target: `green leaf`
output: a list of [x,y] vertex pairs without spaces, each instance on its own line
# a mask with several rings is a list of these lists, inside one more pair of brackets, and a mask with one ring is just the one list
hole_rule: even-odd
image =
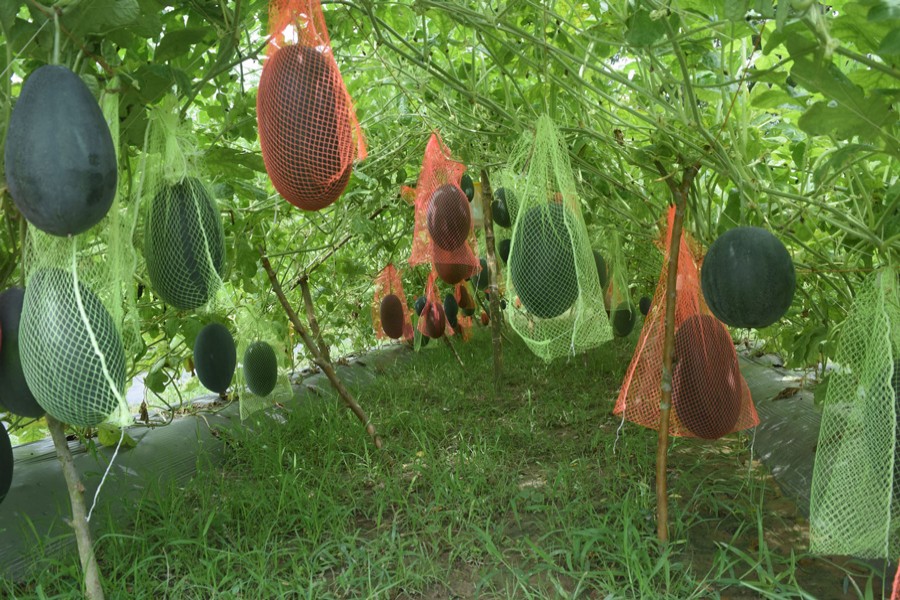
[[119,443],[121,438],[121,448],[134,448],[138,443],[120,428],[108,423],[103,423],[98,427],[97,438],[100,444],[107,447],[116,447]]
[[137,0],[92,0],[79,2],[70,14],[66,14],[62,21],[74,36],[79,37],[89,34],[102,34],[130,24],[140,16],[140,8]]
[[883,39],[878,49],[878,54],[884,57],[895,56],[900,55],[900,27],[891,30]]
[[635,46],[643,47],[652,45],[658,39],[665,34],[666,29],[665,24],[661,19],[655,20],[651,18],[650,13],[643,9],[639,9],[628,18],[627,31],[625,39],[628,44]]
[[193,45],[203,40],[211,31],[206,28],[186,28],[184,29],[171,31],[167,30],[155,52],[154,59],[157,62],[164,62],[180,56],[188,52]]
[[726,0],[724,4],[724,15],[727,20],[736,21],[742,21],[744,18],[748,10],[748,0]]
[[144,379],[144,384],[146,388],[161,395],[165,391],[165,387],[168,379],[164,370],[161,369],[149,374]]
[[0,24],[8,36],[15,22],[15,19],[21,5],[24,4],[24,0],[5,0],[0,3]]
[[868,21],[900,20],[900,3],[896,0],[882,0],[878,4],[870,9],[868,15]]

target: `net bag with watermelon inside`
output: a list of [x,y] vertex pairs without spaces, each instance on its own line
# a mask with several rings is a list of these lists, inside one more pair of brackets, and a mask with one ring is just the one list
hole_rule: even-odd
[[527,132],[515,147],[501,179],[513,225],[506,280],[507,314],[509,322],[534,353],[546,361],[593,348],[611,339],[612,331],[604,309],[602,293],[566,147],[552,120],[546,115],[539,118],[535,133]]
[[[683,234],[679,249],[675,315],[675,343],[673,364],[672,397],[669,431],[670,435],[711,439],[717,439],[729,433],[754,427],[760,422],[748,387],[739,369],[738,359],[730,334],[724,325],[712,316],[702,300],[698,265]],[[665,306],[669,259],[670,235],[674,214],[673,208],[669,212],[665,248],[665,259],[649,313],[645,320],[635,352],[626,373],[614,411],[630,421],[652,429],[659,428],[663,350],[665,338]]]
[[894,558],[900,555],[900,298],[896,271],[885,269],[870,275],[858,293],[841,331],[832,371],[828,380],[814,467],[810,503],[810,550],[816,553],[850,555],[862,558]]
[[406,297],[403,289],[401,276],[393,264],[388,264],[378,275],[374,282],[374,292],[372,308],[372,318],[376,339],[405,339],[409,341],[413,339],[413,331]]
[[448,284],[454,285],[470,277],[480,269],[480,263],[477,257],[471,206],[459,183],[465,170],[465,165],[451,159],[450,152],[437,133],[433,133],[427,144],[416,188],[414,235],[409,265],[432,263],[439,277]]
[[305,210],[319,210],[333,203],[343,192],[349,180],[355,160],[366,158],[365,142],[349,95],[336,62],[319,0],[270,0],[270,39],[258,89],[257,110],[260,144],[266,170],[276,190],[291,204]]
[[[461,338],[465,342],[469,341],[472,337],[473,315],[475,314],[476,306],[475,299],[468,281],[464,281],[455,286],[453,297],[458,310],[455,327]],[[445,298],[445,313],[447,303]]]
[[289,379],[290,363],[290,351],[285,340],[289,339],[287,324],[278,318],[275,306],[258,306],[245,300],[237,310],[236,321],[236,328],[239,333],[237,341],[237,358],[240,366],[235,375],[237,389],[241,390],[239,397],[240,419],[245,419],[254,413],[279,403],[283,404],[293,397],[293,389]]
[[608,279],[605,301],[609,313],[614,335],[618,337],[626,337],[633,331],[637,318],[638,308],[632,300],[629,285],[630,281],[627,270],[627,266],[619,234],[613,231],[608,233],[609,239],[607,254],[609,258]]
[[186,124],[180,121],[174,99],[169,98],[151,112],[148,152],[145,156],[143,187],[143,244],[146,267],[151,288],[166,303],[180,310],[192,310],[207,304],[221,287],[225,266],[225,249],[224,230],[216,203],[203,179],[198,166],[196,145]]
[[425,304],[417,324],[417,329],[422,335],[431,339],[454,335],[454,329],[448,321],[436,281],[438,273],[433,269],[429,276],[425,294]]

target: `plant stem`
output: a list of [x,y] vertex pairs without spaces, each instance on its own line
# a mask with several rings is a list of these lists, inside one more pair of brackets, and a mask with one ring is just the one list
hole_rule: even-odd
[[315,314],[314,306],[308,284],[308,276],[304,274],[299,279],[299,285],[300,285],[309,325],[318,347],[323,357],[330,363],[332,362],[329,349],[322,336]]
[[685,169],[681,183],[677,184],[659,161],[655,161],[657,168],[672,192],[675,208],[675,213],[671,230],[668,254],[665,314],[665,333],[663,349],[660,408],[660,421],[658,431],[656,482],[657,508],[657,532],[659,541],[665,544],[668,540],[667,454],[669,438],[668,432],[672,395],[672,369],[674,353],[675,323],[675,313],[677,297],[678,262],[687,197],[693,180],[699,169],[699,164],[695,164]]
[[325,373],[331,384],[343,401],[357,417],[364,426],[366,431],[371,438],[376,448],[381,449],[383,444],[381,439],[377,434],[374,426],[338,377],[331,362],[323,356],[315,341],[311,336],[288,301],[276,274],[273,269],[264,251],[260,246],[259,251],[262,265],[268,275],[274,291],[294,328],[300,335],[303,340],[304,344],[312,355],[314,363]]
[[72,520],[71,524],[74,530],[84,578],[85,596],[88,600],[104,600],[104,594],[100,580],[99,569],[94,552],[92,537],[86,517],[86,507],[84,499],[84,488],[74,464],[67,442],[63,424],[48,414],[46,420],[63,472],[68,490],[72,511]]
[[499,287],[497,279],[499,274],[498,264],[496,259],[492,212],[492,190],[487,172],[484,168],[480,173],[481,182],[481,196],[483,215],[483,222],[489,274],[489,283],[490,297],[489,301],[492,338],[494,381],[495,393],[499,393],[502,386],[503,357],[501,332],[502,320],[499,302]]
[[465,366],[455,347],[450,340],[445,334],[442,338],[447,346],[448,346],[454,355],[461,367],[465,368]]

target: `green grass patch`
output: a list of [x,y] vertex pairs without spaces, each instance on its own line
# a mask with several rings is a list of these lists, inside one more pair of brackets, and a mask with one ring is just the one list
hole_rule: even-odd
[[[147,494],[135,508],[132,523],[108,523],[96,546],[109,598],[590,598],[611,599],[770,598],[864,598],[881,583],[865,565],[827,561],[807,555],[806,524],[791,501],[781,497],[771,478],[751,457],[749,436],[737,434],[717,443],[675,440],[670,456],[671,542],[665,549],[656,543],[654,481],[656,433],[621,421],[610,413],[635,340],[617,340],[585,355],[544,365],[519,342],[504,345],[505,385],[498,397],[493,395],[490,340],[483,330],[471,343],[455,345],[467,367],[461,368],[443,344],[435,344],[380,372],[377,383],[354,391],[385,440],[385,452],[375,451],[357,420],[332,397],[308,400],[222,433],[228,447],[225,468],[204,465],[185,488],[166,487]],[[47,561],[37,579],[5,591],[15,597],[75,598],[80,590],[76,564]]]

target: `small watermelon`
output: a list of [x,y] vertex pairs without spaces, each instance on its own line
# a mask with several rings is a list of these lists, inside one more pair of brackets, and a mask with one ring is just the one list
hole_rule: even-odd
[[99,105],[84,82],[68,68],[56,65],[45,65],[35,70],[25,81],[10,118],[5,145],[5,172],[9,191],[17,207],[31,224],[45,232],[59,236],[78,235],[99,223],[108,212],[114,199],[117,186],[117,167],[114,142]]
[[260,340],[249,345],[245,351],[243,362],[244,377],[248,388],[253,394],[262,397],[268,396],[275,387],[278,375],[278,367],[276,353],[270,344]]
[[629,302],[621,302],[612,313],[612,324],[614,334],[619,337],[627,337],[633,329],[636,321],[636,312]]
[[510,277],[517,294],[527,310],[535,316],[546,319],[557,317],[565,312],[575,303],[579,290],[571,237],[566,223],[565,208],[559,202],[531,207],[523,216],[515,229],[516,252],[510,254]]
[[459,287],[459,297],[458,304],[460,308],[466,316],[472,316],[476,308],[476,304],[475,301],[470,293],[467,285],[463,285]]
[[481,258],[480,261],[481,270],[477,274],[473,274],[471,278],[473,285],[480,290],[485,290],[489,284],[489,272],[487,262],[485,258]]
[[237,354],[233,337],[229,331],[224,325],[217,323],[210,323],[201,330],[197,336],[193,349],[193,358],[197,375],[201,383],[209,390],[216,393],[224,394],[230,385],[235,371]]
[[443,306],[438,302],[429,302],[424,309],[424,332],[427,337],[432,338],[439,338],[444,335],[446,324],[446,318]]
[[404,312],[402,303],[398,296],[390,294],[384,297],[380,304],[380,316],[382,328],[385,334],[392,339],[398,339],[403,336],[404,318]]
[[761,328],[769,326],[780,319],[790,307],[796,287],[795,270],[789,253],[780,240],[766,230],[758,227],[738,227],[725,232],[712,245],[703,261],[701,273],[701,284],[703,295],[709,308],[718,319],[731,326],[745,328]]
[[435,270],[441,280],[451,285],[455,285],[472,276],[474,272],[474,266],[467,264],[450,263],[440,262],[434,262]]
[[500,257],[504,263],[508,263],[509,256],[511,244],[511,239],[504,239],[500,241],[498,246],[498,250]]
[[724,326],[710,315],[694,315],[685,320],[677,330],[675,337],[675,360],[672,403],[679,421],[693,434],[704,439],[717,439],[733,430],[740,416],[742,391],[741,378],[737,357],[731,338]]
[[10,288],[0,294],[0,327],[4,333],[3,343],[0,347],[0,404],[9,411],[17,415],[30,418],[37,418],[43,415],[44,411],[37,402],[27,384],[22,368],[19,344],[20,321],[25,293],[23,288]]
[[352,160],[355,148],[345,90],[341,89],[341,76],[332,57],[310,46],[288,45],[280,48],[264,63],[257,92],[257,116],[261,150],[266,170],[276,190],[290,203],[304,210],[319,210],[331,204],[340,197],[346,187],[352,172]]
[[428,204],[426,219],[427,228],[433,243],[443,250],[450,252],[455,250],[464,244],[472,228],[471,210],[465,195],[460,188],[453,184],[448,184],[441,185],[432,195]]
[[487,326],[490,322],[490,318],[487,312],[483,311],[482,312],[480,317],[480,321],[483,326]]
[[507,201],[507,193],[505,188],[498,188],[494,193],[493,200],[491,204],[491,209],[493,222],[502,227],[507,228],[511,227],[512,220]]
[[0,422],[0,503],[2,503],[9,491],[11,486],[13,476],[14,464],[14,457],[10,438],[3,424]]
[[604,258],[598,251],[594,250],[593,255],[599,278],[601,288],[605,290],[607,288],[609,281],[608,269]]
[[642,296],[639,301],[639,307],[641,314],[645,316],[649,313],[651,306],[651,299],[646,296]]
[[473,201],[475,193],[474,183],[472,179],[467,172],[462,177],[460,183],[460,187],[470,203]]
[[458,320],[459,306],[455,297],[451,294],[447,294],[444,299],[444,305],[443,303],[444,310],[448,323],[454,328],[458,327]]
[[419,296],[416,300],[414,304],[414,308],[417,316],[421,316],[423,310],[426,304],[426,300],[424,296]]

